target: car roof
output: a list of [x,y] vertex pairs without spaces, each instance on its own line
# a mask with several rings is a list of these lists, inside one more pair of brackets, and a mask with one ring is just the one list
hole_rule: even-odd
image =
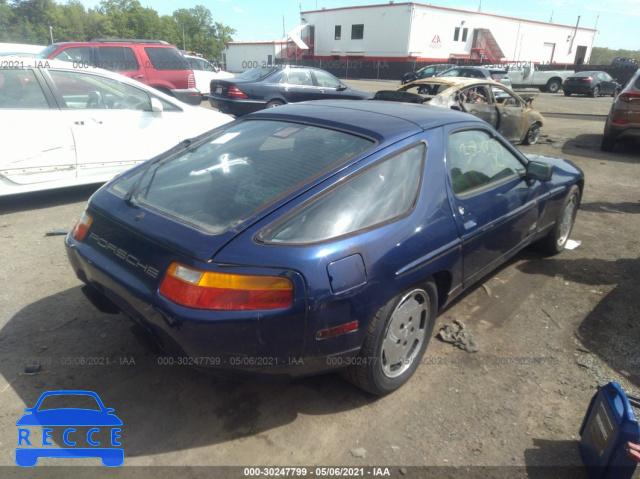
[[[430,84],[434,83],[445,84],[452,86],[467,86],[476,84],[489,85],[494,86],[498,85],[505,86],[491,80],[474,78],[460,77],[430,77],[432,78],[421,79],[411,82],[411,84]],[[409,84],[399,87],[399,89],[405,89]]]
[[[8,65],[12,58],[15,58],[21,69],[28,68],[51,68],[68,71],[93,73],[108,77],[121,83],[127,84],[146,91],[165,100],[167,100],[174,105],[184,108],[192,106],[178,101],[174,98],[169,96],[164,93],[138,81],[131,79],[124,75],[88,65],[74,68],[74,63],[55,59],[46,59],[27,57],[14,57],[8,56],[2,58]],[[13,66],[11,69],[17,69]]]
[[284,121],[311,121],[319,125],[343,130],[371,137],[379,141],[388,140],[396,140],[416,134],[421,131],[452,123],[471,122],[486,125],[483,121],[469,114],[425,105],[383,101],[365,100],[321,100],[317,101],[296,103],[284,105],[277,108],[262,110],[243,118],[250,119],[278,119]]

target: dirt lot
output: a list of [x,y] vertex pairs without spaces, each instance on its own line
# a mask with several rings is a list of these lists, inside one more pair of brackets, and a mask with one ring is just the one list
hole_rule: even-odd
[[[621,145],[613,154],[599,151],[600,138],[611,98],[566,98],[561,95],[541,94],[534,104],[548,115],[540,143],[522,150],[570,158],[586,172],[587,184],[572,238],[582,245],[550,259],[528,249],[490,276],[441,314],[436,330],[456,319],[464,321],[480,347],[473,355],[433,338],[420,368],[408,384],[387,398],[372,398],[334,374],[283,383],[265,382],[240,383],[221,380],[185,367],[159,365],[156,356],[146,352],[131,335],[126,317],[101,314],[86,301],[65,257],[62,236],[45,236],[46,232],[73,227],[93,189],[85,187],[0,200],[0,247],[3,273],[0,282],[0,465],[0,476],[93,477],[106,472],[97,459],[42,459],[33,470],[18,469],[14,461],[17,433],[16,420],[47,390],[78,389],[94,391],[122,419],[125,468],[110,472],[122,477],[246,477],[244,469],[201,469],[194,466],[307,466],[307,476],[324,474],[317,466],[355,466],[367,477],[375,474],[374,466],[386,467],[391,477],[586,477],[577,449],[580,424],[596,387],[615,379],[629,394],[640,395],[640,326],[636,323],[640,310],[637,287],[640,276],[640,166],[638,145]],[[357,87],[372,90],[396,87],[390,82],[350,82]],[[26,364],[42,364],[40,374],[24,375]],[[74,469],[55,468],[51,465],[70,465]]]

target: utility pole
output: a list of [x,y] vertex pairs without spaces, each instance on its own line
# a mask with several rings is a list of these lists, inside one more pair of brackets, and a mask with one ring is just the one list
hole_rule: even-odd
[[54,43],[53,38],[53,30],[52,26],[49,26],[50,30],[50,36],[51,44],[53,44]]

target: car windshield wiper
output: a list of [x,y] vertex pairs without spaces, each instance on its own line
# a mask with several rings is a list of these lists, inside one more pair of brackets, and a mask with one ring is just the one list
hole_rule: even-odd
[[191,145],[192,141],[191,139],[185,139],[169,151],[162,154],[154,160],[151,160],[149,163],[141,173],[138,178],[129,189],[125,195],[124,200],[126,204],[133,207],[137,207],[139,203],[138,203],[137,199],[142,181],[145,178],[151,167],[172,156],[176,153],[184,149],[186,149]]

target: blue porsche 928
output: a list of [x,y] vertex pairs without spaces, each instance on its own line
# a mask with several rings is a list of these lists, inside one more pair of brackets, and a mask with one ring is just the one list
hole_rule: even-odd
[[477,280],[532,243],[553,254],[563,250],[571,232],[584,186],[583,172],[568,160],[523,155],[486,123],[468,114],[421,105],[370,101],[321,101],[288,105],[251,114],[180,145],[111,181],[93,195],[79,222],[66,239],[67,254],[88,298],[103,312],[122,312],[134,321],[134,330],[157,350],[224,372],[302,376],[343,368],[346,377],[365,390],[381,395],[395,391],[413,375],[429,342],[438,311]]

